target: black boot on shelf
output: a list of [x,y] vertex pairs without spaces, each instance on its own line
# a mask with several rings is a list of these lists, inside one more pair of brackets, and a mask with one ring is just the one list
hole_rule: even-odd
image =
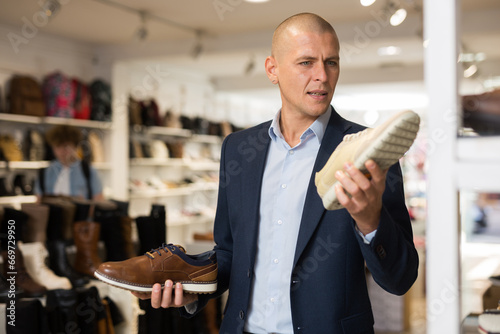
[[[89,279],[76,271],[69,261],[66,248],[71,242],[64,239],[63,226],[63,208],[56,205],[49,205],[49,217],[47,229],[47,249],[49,253],[49,267],[56,275],[66,277],[69,279],[73,287],[79,287],[83,286],[89,282]],[[77,204],[77,210],[79,207]]]
[[78,302],[78,296],[76,290],[67,290],[60,289],[56,290],[48,291],[46,302],[46,309],[50,331],[53,333],[66,333],[69,325],[74,324],[73,326],[78,326],[78,320],[77,310]]
[[74,269],[69,262],[67,254],[66,247],[67,242],[63,240],[53,240],[47,242],[47,247],[49,254],[49,267],[56,275],[66,277],[69,279],[73,287],[76,288],[85,286],[89,281],[89,279],[78,273]]
[[140,216],[135,219],[138,232],[139,241],[140,245],[139,250],[139,254],[143,254],[152,249],[156,248],[163,243],[166,242],[166,218],[165,207],[161,205],[153,205],[150,216]]
[[122,261],[128,259],[127,253],[125,247],[125,241],[123,235],[120,210],[113,208],[115,209],[101,208],[96,206],[94,214],[95,221],[101,224],[100,233],[100,238],[104,243],[106,251],[106,261]]

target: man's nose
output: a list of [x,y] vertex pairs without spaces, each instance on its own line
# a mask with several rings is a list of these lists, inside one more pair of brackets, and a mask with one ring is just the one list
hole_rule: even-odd
[[327,77],[328,77],[326,70],[325,64],[324,64],[320,62],[319,61],[315,67],[314,76],[314,80],[323,82],[327,81]]

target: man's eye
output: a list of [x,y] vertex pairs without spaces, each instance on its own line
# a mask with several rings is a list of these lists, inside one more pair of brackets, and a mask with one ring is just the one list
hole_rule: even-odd
[[299,64],[304,65],[306,66],[311,64],[311,61],[304,61]]
[[335,61],[328,61],[327,64],[329,66],[336,66],[339,64]]

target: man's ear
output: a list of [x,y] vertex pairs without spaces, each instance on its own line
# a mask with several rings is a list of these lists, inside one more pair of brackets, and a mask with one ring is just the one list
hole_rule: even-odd
[[266,73],[269,79],[273,84],[277,84],[279,82],[278,73],[278,65],[276,59],[272,56],[268,56],[266,59],[265,63],[265,67]]

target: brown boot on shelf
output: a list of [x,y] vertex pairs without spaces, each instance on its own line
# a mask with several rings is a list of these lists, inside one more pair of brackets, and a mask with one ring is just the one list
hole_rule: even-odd
[[46,205],[34,203],[23,203],[20,209],[28,215],[28,219],[24,227],[23,236],[23,240],[25,243],[38,242],[45,243],[47,235],[47,229],[49,214],[49,207]]
[[74,267],[77,272],[93,277],[94,276],[94,272],[102,262],[98,254],[98,244],[100,233],[100,224],[96,222],[84,221],[74,222],[74,240],[76,248],[75,263]]
[[[24,291],[23,297],[40,297],[44,295],[47,291],[45,287],[39,284],[31,277],[27,271],[24,263],[24,259],[22,254],[16,247],[14,253],[9,254],[7,250],[2,251],[3,264],[4,272],[7,278],[14,276],[15,278],[15,285]],[[14,274],[8,274],[10,273],[16,273]]]
[[136,253],[134,244],[132,240],[132,226],[133,220],[131,217],[127,216],[122,216],[121,219],[121,228],[124,241],[124,245],[125,251],[127,258],[131,258],[136,256],[137,254]]

